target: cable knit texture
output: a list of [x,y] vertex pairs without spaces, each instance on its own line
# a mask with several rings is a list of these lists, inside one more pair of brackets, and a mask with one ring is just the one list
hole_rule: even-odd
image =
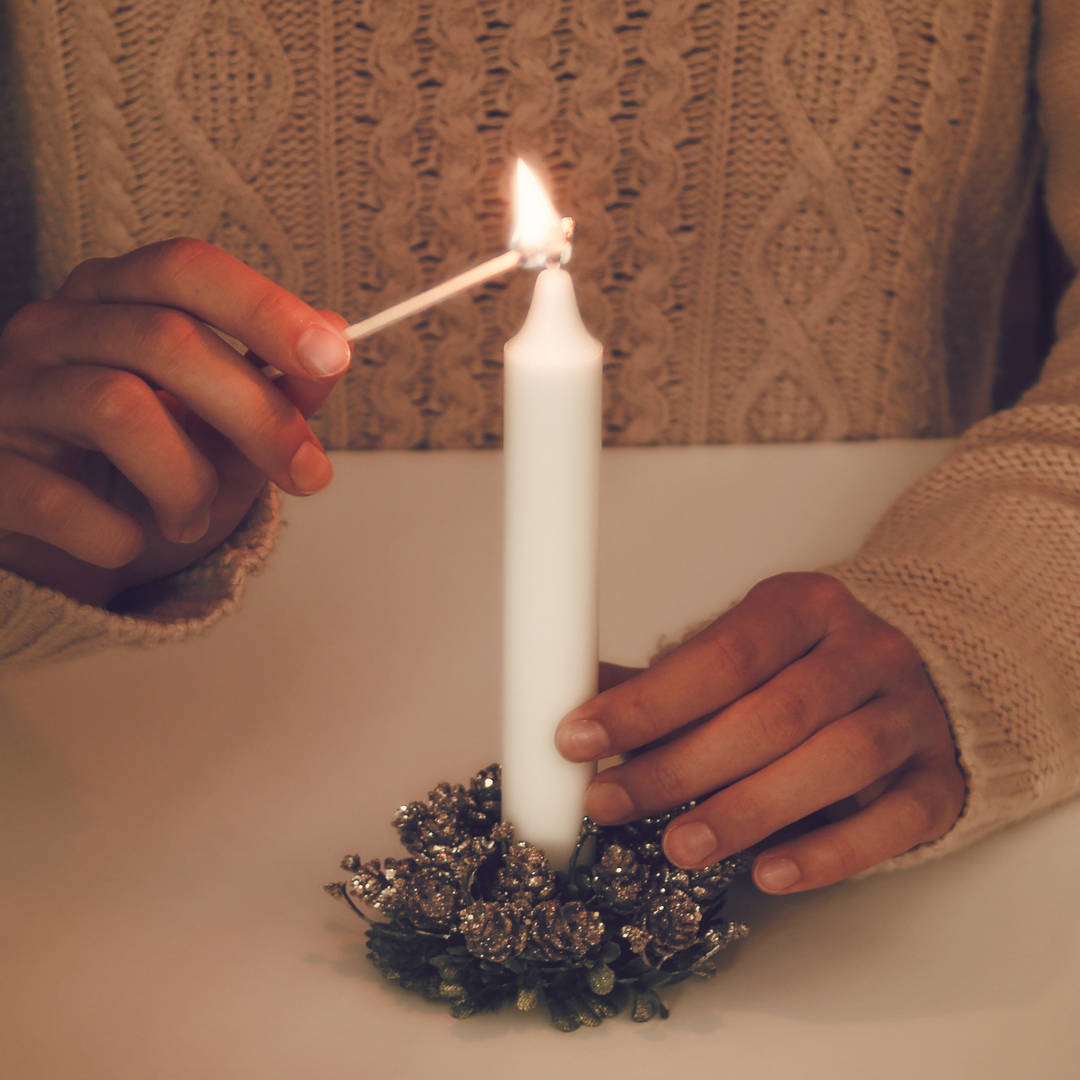
[[[538,164],[581,229],[573,266],[587,324],[607,344],[606,436],[618,445],[951,435],[987,413],[998,300],[1032,164],[1028,100],[1031,0],[290,0],[288,4],[242,0],[9,0],[32,85],[35,179],[41,213],[38,291],[50,295],[75,263],[171,235],[193,234],[217,243],[307,299],[357,320],[504,249],[510,231],[507,188],[514,154]],[[501,432],[501,346],[522,320],[532,276],[518,273],[361,344],[353,373],[316,421],[320,436],[334,449],[497,446]]]
[[[39,216],[36,291],[49,295],[78,261],[176,234],[195,234],[217,243],[304,297],[356,320],[501,250],[509,233],[507,183],[517,153],[547,172],[559,207],[580,221],[573,268],[586,322],[607,345],[605,424],[613,445],[965,435],[953,457],[902,497],[858,556],[832,569],[869,606],[906,631],[920,648],[953,724],[971,792],[961,822],[944,840],[893,861],[895,866],[942,852],[1074,793],[1080,783],[1080,565],[1080,292],[1074,286],[1060,311],[1060,338],[1041,383],[1011,411],[988,418],[998,307],[1010,253],[1041,152],[1034,116],[1031,59],[1037,54],[1050,214],[1074,262],[1080,259],[1080,10],[1073,0],[1042,0],[1038,41],[1033,0],[291,0],[288,4],[245,0],[8,0],[22,63],[23,104],[33,132],[31,183]],[[349,379],[318,417],[318,432],[333,448],[484,447],[500,442],[501,345],[521,320],[531,281],[518,273],[361,344]],[[166,636],[185,623],[119,622],[108,633]],[[57,627],[116,617],[73,612],[58,598]]]

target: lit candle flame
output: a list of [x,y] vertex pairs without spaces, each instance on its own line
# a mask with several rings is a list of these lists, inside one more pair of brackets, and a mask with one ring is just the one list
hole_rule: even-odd
[[566,263],[570,253],[570,237],[573,232],[573,221],[568,218],[560,218],[546,192],[537,178],[522,160],[518,158],[517,165],[515,197],[516,211],[515,226],[509,247],[524,252],[524,266],[533,267],[555,262]]

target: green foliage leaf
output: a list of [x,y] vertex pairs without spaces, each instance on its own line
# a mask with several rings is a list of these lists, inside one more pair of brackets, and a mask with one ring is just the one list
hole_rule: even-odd
[[589,970],[588,981],[591,990],[598,995],[608,995],[615,985],[615,974],[612,968],[605,963],[601,963]]

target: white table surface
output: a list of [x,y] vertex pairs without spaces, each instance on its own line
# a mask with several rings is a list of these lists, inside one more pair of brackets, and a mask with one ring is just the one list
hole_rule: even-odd
[[[203,638],[150,651],[114,651],[8,678],[0,686],[0,1076],[10,1080],[301,1080],[309,1078],[607,1077],[856,1078],[1070,1078],[1080,1075],[1080,803],[1068,805],[937,864],[781,900],[740,891],[731,909],[753,929],[716,979],[667,991],[672,1018],[636,1026],[623,1016],[569,1035],[553,1030],[539,1011],[452,1020],[442,1008],[401,992],[342,949],[362,939],[360,921],[322,892],[345,852],[371,857],[400,853],[389,821],[395,807],[443,779],[462,781],[498,756],[499,455],[468,453],[337,455],[338,480],[325,496],[288,503],[289,524],[270,570],[253,583],[245,609]],[[603,654],[626,663],[645,660],[657,638],[719,608],[763,573],[819,565],[855,547],[885,503],[942,452],[942,446],[882,443],[840,446],[623,450],[604,456]]]

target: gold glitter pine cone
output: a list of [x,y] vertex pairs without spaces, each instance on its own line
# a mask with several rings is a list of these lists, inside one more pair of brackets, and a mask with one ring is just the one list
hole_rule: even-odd
[[[719,951],[748,932],[746,927],[720,917],[729,884],[749,867],[749,859],[738,855],[701,870],[681,870],[666,861],[660,841],[666,824],[682,810],[616,827],[598,827],[586,818],[569,873],[551,871],[545,853],[522,841],[514,842],[512,825],[500,821],[500,768],[494,764],[478,773],[466,787],[441,783],[424,802],[413,802],[398,809],[394,822],[409,857],[362,862],[359,856],[346,856],[341,865],[351,878],[325,886],[367,922],[368,958],[385,977],[430,1000],[448,1002],[452,1016],[463,1018],[512,1002],[523,1011],[545,1002],[554,1025],[564,1032],[598,1024],[626,1008],[637,1023],[669,1015],[657,991],[691,976],[706,978],[716,974]],[[575,865],[584,842],[596,837],[596,859],[590,868]]]

